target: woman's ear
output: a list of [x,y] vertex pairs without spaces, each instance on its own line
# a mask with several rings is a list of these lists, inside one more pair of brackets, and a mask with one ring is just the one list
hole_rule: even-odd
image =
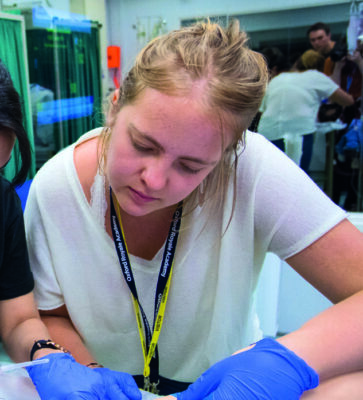
[[118,89],[116,89],[112,92],[111,92],[108,98],[109,104],[108,110],[106,114],[106,124],[107,126],[111,126],[112,124],[112,122],[115,117],[115,111],[117,108],[117,103],[119,99],[120,94],[120,90]]
[[117,102],[119,98],[120,94],[120,93],[119,89],[115,89],[115,91],[113,93],[112,102],[114,106]]

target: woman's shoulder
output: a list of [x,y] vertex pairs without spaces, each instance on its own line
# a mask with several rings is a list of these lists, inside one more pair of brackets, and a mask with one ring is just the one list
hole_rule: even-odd
[[[238,148],[237,153],[238,157],[238,161],[237,166],[238,174],[242,176],[248,176],[253,177],[262,167],[265,163],[265,159],[272,157],[273,160],[276,155],[275,147],[266,137],[261,134],[247,130],[245,137],[245,143]],[[278,152],[277,156],[280,154]]]
[[99,127],[85,133],[81,136],[79,138],[76,142],[73,143],[74,146],[78,146],[84,142],[85,142],[91,139],[99,136],[102,132],[104,128],[103,127]]
[[321,79],[325,80],[328,79],[332,79],[328,77],[323,73],[317,70],[313,69],[309,70],[307,70],[301,73],[304,76],[309,78],[313,77],[317,79]]
[[[52,187],[55,191],[55,187],[60,187],[67,182],[68,184],[73,182],[78,186],[77,177],[77,169],[75,163],[75,149],[81,149],[89,147],[89,143],[97,142],[97,138],[102,129],[103,128],[91,131],[82,136],[74,143],[60,151],[45,163],[39,170],[34,177],[32,186],[37,186],[38,188],[45,187]],[[78,163],[81,165],[85,164],[83,170],[90,166],[91,158],[89,153],[89,159],[84,155],[82,158],[82,163]]]
[[4,220],[12,220],[14,217],[14,215],[21,215],[22,213],[21,203],[19,198],[14,188],[8,180],[1,176],[0,177],[0,202],[1,214]]
[[77,143],[74,149],[74,164],[78,179],[82,187],[84,193],[88,201],[90,202],[91,196],[91,188],[94,182],[95,177],[98,171],[99,165],[99,141],[98,139],[100,131],[95,135],[90,135],[85,138],[81,141]]
[[266,137],[261,134],[257,132],[254,132],[247,130],[245,136],[245,144],[239,148],[238,154],[242,155],[242,153],[246,152],[251,156],[255,156],[266,150],[270,147],[271,143]]
[[240,148],[238,152],[238,173],[245,178],[244,182],[250,181],[254,186],[256,177],[277,175],[280,176],[285,173],[286,175],[290,173],[294,174],[299,169],[296,164],[264,136],[256,132],[246,131],[245,145]]
[[318,91],[319,90],[325,90],[323,89],[332,90],[336,89],[339,87],[337,83],[333,81],[330,77],[319,71],[315,70],[308,70],[303,73],[305,77],[306,86],[307,85],[309,85],[311,89],[312,88]]

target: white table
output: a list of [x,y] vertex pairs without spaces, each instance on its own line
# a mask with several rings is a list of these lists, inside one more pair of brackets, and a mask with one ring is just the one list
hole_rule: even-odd
[[27,373],[24,369],[11,372],[0,373],[0,400],[41,400],[32,382]]
[[[10,372],[0,373],[0,400],[41,400],[34,386],[25,369],[20,369]],[[147,392],[142,391],[142,400],[150,400],[155,399],[161,397]],[[6,363],[0,363],[1,365]]]

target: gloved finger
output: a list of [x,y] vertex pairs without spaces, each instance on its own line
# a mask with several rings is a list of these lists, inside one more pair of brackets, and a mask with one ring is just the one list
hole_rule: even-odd
[[101,374],[106,383],[108,393],[111,393],[111,398],[116,398],[116,396],[112,394],[114,392],[118,393],[125,394],[128,400],[141,400],[142,396],[140,391],[133,377],[127,373],[123,373],[109,370],[110,369],[94,369]]
[[135,383],[135,388],[134,386],[126,385],[123,389],[123,391],[129,400],[140,400],[142,399],[142,395],[139,389]]
[[111,384],[107,387],[107,398],[110,400],[115,400],[113,399],[122,400],[141,400],[142,396],[140,390],[138,389],[137,388],[137,392],[131,390],[131,395],[128,394],[126,390],[127,389],[126,387],[122,388],[121,388],[115,383]]
[[216,379],[215,375],[211,374],[208,370],[185,390],[185,391],[175,394],[178,400],[200,400],[205,398],[216,389],[219,383]]
[[[126,387],[137,389],[137,385],[134,379],[130,374],[126,373],[108,370],[107,369],[108,375],[108,376],[113,378],[115,382],[119,383],[118,384],[121,388]],[[98,368],[97,370],[98,372],[103,372],[104,370],[102,371],[98,371]]]
[[[129,400],[128,398],[119,388],[115,387],[109,387],[109,389],[107,391],[107,395],[105,399],[103,400],[115,400],[113,399],[122,400]],[[112,386],[114,386],[113,384]]]
[[[211,393],[207,396],[200,400],[228,400],[232,399],[245,400],[257,399],[251,392],[247,393],[243,393],[239,392],[236,397],[233,393],[233,391],[231,394],[231,391],[227,390],[223,392],[219,390]],[[258,399],[265,399],[267,398],[262,394],[263,397],[258,397]]]
[[123,391],[121,392],[125,393],[129,400],[141,400],[142,396],[140,391],[134,379],[131,375],[125,374],[120,375],[122,376],[119,375],[117,380],[116,380],[118,387]]
[[66,396],[65,400],[103,400],[98,396],[90,393],[82,392],[73,392]]

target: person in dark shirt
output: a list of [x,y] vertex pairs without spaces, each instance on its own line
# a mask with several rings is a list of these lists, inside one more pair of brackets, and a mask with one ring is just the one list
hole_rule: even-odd
[[11,182],[0,175],[0,336],[6,350],[13,360],[18,362],[47,357],[49,361],[45,364],[29,367],[28,372],[36,387],[41,399],[67,399],[80,400],[86,397],[90,400],[127,398],[133,400],[141,399],[141,394],[131,376],[125,373],[112,371],[106,368],[90,368],[77,363],[71,355],[61,346],[53,342],[46,327],[40,319],[33,295],[34,283],[28,257],[21,202],[15,189],[26,180],[31,163],[31,147],[22,123],[22,107],[20,99],[5,65],[0,60],[0,166],[2,170],[10,159],[15,142],[18,142],[19,153],[17,162],[18,168]]

